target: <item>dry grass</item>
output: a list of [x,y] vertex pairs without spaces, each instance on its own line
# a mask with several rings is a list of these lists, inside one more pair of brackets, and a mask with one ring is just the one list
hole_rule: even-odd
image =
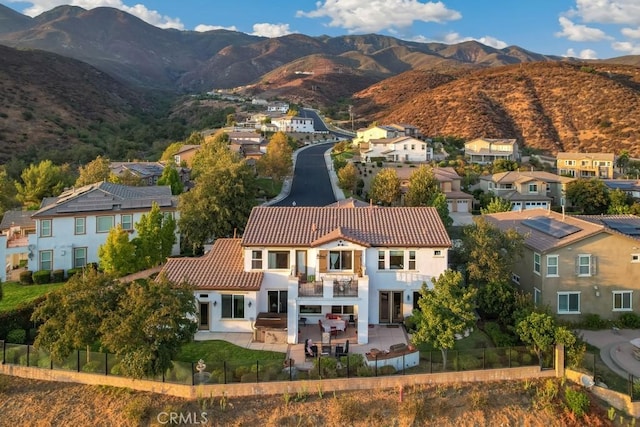
[[[606,408],[591,396],[591,407],[585,417],[577,418],[565,409],[560,393],[548,402],[541,402],[541,397],[551,387],[547,381],[515,382],[497,382],[478,384],[408,386],[403,390],[401,399],[399,389],[383,390],[366,390],[341,393],[310,391],[302,396],[271,396],[256,398],[226,398],[219,396],[209,396],[194,400],[189,400],[122,389],[47,382],[0,376],[0,412],[3,420],[21,420],[16,425],[56,426],[75,425],[109,426],[162,425],[158,420],[158,414],[173,412],[200,416],[197,423],[184,423],[180,425],[198,425],[203,410],[207,415],[208,425],[236,426],[395,426],[402,427],[430,425],[447,426],[584,426],[605,426],[614,425],[607,419]],[[552,380],[559,391],[563,389],[560,380]],[[625,426],[631,419],[625,416]]]

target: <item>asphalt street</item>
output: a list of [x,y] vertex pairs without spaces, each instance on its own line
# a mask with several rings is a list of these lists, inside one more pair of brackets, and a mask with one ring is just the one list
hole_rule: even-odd
[[296,206],[324,206],[336,202],[324,158],[324,154],[331,146],[331,144],[319,144],[303,150],[298,153],[293,177],[291,190],[289,196],[272,206],[294,206],[294,201]]

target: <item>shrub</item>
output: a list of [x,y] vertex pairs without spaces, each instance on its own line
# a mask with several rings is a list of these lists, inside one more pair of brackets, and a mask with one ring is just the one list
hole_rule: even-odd
[[33,278],[33,282],[37,284],[46,284],[51,282],[51,271],[49,270],[41,270],[34,272],[32,278]]
[[630,312],[629,313],[625,313],[621,315],[618,319],[618,323],[620,327],[625,328],[632,329],[636,329],[640,328],[640,316],[634,313]]
[[82,371],[85,372],[92,373],[96,373],[100,367],[100,362],[99,362],[95,360],[91,360],[91,361],[85,363],[82,367]]
[[52,271],[52,281],[55,283],[59,283],[64,281],[64,275],[65,277],[64,270],[60,269],[58,269]]
[[394,366],[388,365],[387,365],[380,367],[378,370],[378,374],[381,375],[392,375],[396,373],[396,369]]
[[515,345],[517,341],[516,337],[502,331],[498,323],[494,322],[486,322],[484,328],[484,332],[489,336],[496,347],[507,347]]
[[26,341],[26,331],[23,329],[12,329],[7,335],[7,342],[9,343],[20,344],[24,344]]
[[565,402],[569,410],[574,414],[579,417],[584,416],[588,408],[590,403],[587,394],[580,390],[576,390],[572,388],[567,386],[565,389]]
[[82,268],[73,268],[68,270],[67,271],[67,278],[69,279],[76,274],[82,271]]
[[415,317],[413,315],[405,317],[404,321],[404,325],[407,332],[411,333],[415,331],[416,329],[416,325],[417,325]]
[[19,279],[21,284],[32,284],[33,282],[33,272],[29,270],[20,273],[20,277]]
[[382,163],[383,165],[382,161],[377,161],[376,164],[378,167],[382,167]]
[[130,421],[135,425],[144,425],[151,412],[151,398],[148,396],[133,396],[129,401],[125,407],[123,413],[124,417]]
[[32,314],[35,308],[45,300],[46,296],[41,296],[33,300],[20,304],[14,309],[0,312],[0,340],[5,339],[10,331],[14,329],[22,329],[27,330],[33,327],[34,325],[31,319]]
[[586,329],[596,330],[600,329],[604,329],[608,327],[608,321],[602,318],[597,314],[587,314],[584,319],[583,326]]

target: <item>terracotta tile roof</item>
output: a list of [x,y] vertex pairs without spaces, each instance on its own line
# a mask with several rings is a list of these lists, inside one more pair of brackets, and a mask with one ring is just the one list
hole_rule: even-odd
[[[566,215],[563,220],[562,214],[544,209],[530,209],[522,211],[514,211],[483,215],[489,222],[495,225],[502,230],[514,229],[525,236],[525,245],[532,249],[542,253],[571,244],[575,242],[602,232],[607,232],[604,227],[578,218]],[[523,221],[542,216],[551,218],[554,220],[577,227],[579,230],[564,237],[558,238],[537,230],[526,225]]]
[[194,258],[169,258],[162,270],[169,280],[176,282],[181,282],[185,280],[200,290],[243,290],[248,291],[259,290],[263,277],[263,272],[249,272],[243,271],[243,252],[240,239],[225,238],[216,240],[211,250],[202,257]]
[[372,246],[413,247],[449,247],[452,243],[435,208],[429,207],[380,207],[376,206],[341,208],[329,207],[270,207],[260,206],[253,209],[246,226],[242,242],[242,246],[273,246],[310,247],[319,239],[341,227],[348,233],[350,239],[365,242]]

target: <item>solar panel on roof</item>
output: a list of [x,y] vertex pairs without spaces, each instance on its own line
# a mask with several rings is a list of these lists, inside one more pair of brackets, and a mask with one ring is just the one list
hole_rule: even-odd
[[579,227],[556,220],[552,218],[539,216],[527,219],[522,222],[522,224],[553,237],[559,239],[566,237],[581,230]]
[[602,222],[609,228],[624,234],[631,236],[640,236],[640,220],[633,218],[627,219],[603,219]]

